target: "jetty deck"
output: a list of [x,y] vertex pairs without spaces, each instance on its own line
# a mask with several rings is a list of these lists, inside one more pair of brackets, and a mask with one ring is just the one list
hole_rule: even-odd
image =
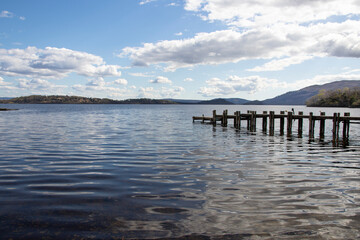
[[286,136],[293,136],[293,123],[297,120],[297,129],[296,129],[298,137],[302,137],[303,133],[304,119],[306,119],[308,123],[308,135],[310,139],[314,139],[315,131],[315,123],[319,122],[319,136],[322,140],[325,136],[325,126],[326,120],[332,121],[332,139],[334,143],[338,143],[340,139],[339,135],[343,135],[341,139],[343,144],[347,145],[349,138],[349,134],[350,124],[360,124],[360,117],[351,117],[349,113],[344,113],[344,116],[340,116],[340,113],[335,113],[331,116],[326,116],[325,112],[320,112],[320,115],[315,115],[311,112],[307,115],[305,115],[301,112],[296,113],[291,111],[281,111],[277,115],[274,111],[258,113],[255,111],[247,111],[246,113],[242,113],[239,111],[234,112],[234,114],[228,114],[228,110],[224,110],[222,114],[218,115],[214,109],[212,117],[206,117],[203,115],[199,117],[195,116],[193,118],[193,122],[200,121],[203,123],[211,123],[215,126],[219,121],[223,127],[227,127],[229,120],[233,120],[233,126],[237,129],[241,129],[242,121],[246,121],[247,130],[255,133],[257,125],[257,121],[259,118],[262,122],[262,131],[265,133],[269,132],[269,135],[273,136],[275,132],[275,119],[279,119],[279,127],[280,135],[285,135],[285,125],[286,127]]

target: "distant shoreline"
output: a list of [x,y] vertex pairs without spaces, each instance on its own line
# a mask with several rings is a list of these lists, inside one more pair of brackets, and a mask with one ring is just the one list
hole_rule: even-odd
[[209,100],[194,102],[185,102],[167,99],[152,99],[144,98],[134,99],[120,100],[116,100],[105,98],[92,98],[77,96],[71,96],[53,95],[49,96],[39,95],[32,95],[30,96],[26,96],[13,98],[4,100],[0,100],[0,104],[182,104],[191,104],[226,105],[233,105],[235,104],[224,99],[217,99]]

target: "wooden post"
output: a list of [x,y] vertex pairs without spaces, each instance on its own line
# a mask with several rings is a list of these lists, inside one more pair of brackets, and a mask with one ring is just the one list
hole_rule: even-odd
[[275,122],[274,111],[270,111],[269,120],[269,135],[272,136],[274,135]]
[[249,123],[249,128],[250,132],[253,132],[253,113],[251,110],[249,120],[250,125]]
[[298,113],[300,118],[298,120],[298,136],[301,137],[302,137],[303,127],[303,117],[302,119],[303,112],[300,112]]
[[[250,117],[247,117],[247,130],[250,130]],[[249,110],[247,112],[248,114],[251,113]]]
[[240,111],[236,111],[235,114],[235,118],[234,122],[235,126],[236,129],[240,129],[240,125],[241,121]]
[[[280,135],[284,135],[284,116],[281,116],[280,119]],[[284,111],[280,111],[280,115],[284,115],[286,113]]]
[[257,119],[256,115],[257,113],[258,112],[254,111],[254,117],[253,115],[254,121],[253,119],[254,123],[253,121],[254,126],[253,127],[254,131],[256,131],[256,127]]
[[237,112],[238,111],[234,112],[234,128],[237,128],[237,119],[238,121],[237,116]]
[[309,115],[309,138],[312,139],[314,138],[314,131],[315,123],[313,119],[313,112],[310,112]]
[[337,139],[339,139],[339,135],[340,125],[340,120],[341,122],[340,117],[340,113],[337,113],[337,130],[336,128],[337,133],[336,131]]
[[228,110],[224,110],[223,113],[222,123],[223,127],[227,127],[228,121],[228,116],[227,118],[228,112]]
[[337,145],[337,144],[339,140],[339,124],[340,118],[339,120],[340,114],[338,113],[334,113],[333,116],[333,131],[332,129],[333,137],[333,144],[336,145]]
[[250,130],[251,132],[255,132],[256,130],[256,111],[252,111],[251,113],[250,120]]
[[[267,116],[263,116],[262,121],[262,131],[266,133],[267,131]],[[267,111],[263,111],[263,114],[266,115],[267,115]]]
[[[343,121],[343,139],[344,141],[346,137],[346,133],[347,129],[346,131],[347,126],[345,118]],[[344,113],[344,115],[345,117],[347,113]]]
[[332,134],[333,143],[337,142],[336,141],[336,129],[337,123],[336,125],[337,119],[337,114],[335,113],[333,113],[333,127],[332,132],[333,136]]
[[325,118],[321,118],[325,116],[325,112],[321,112],[320,115],[320,139],[324,139],[325,135]]
[[239,111],[239,130],[241,127],[241,119],[242,121],[241,116],[241,111]]
[[292,115],[293,113],[289,111],[288,113],[287,120],[287,135],[288,137],[292,135],[292,119],[293,121],[292,117],[293,119]]
[[[346,145],[348,144],[349,132],[350,123],[349,122],[351,121],[344,119],[343,124],[343,144]],[[344,113],[344,117],[349,117],[350,115],[350,113],[346,112],[348,113]]]
[[[347,120],[347,131],[346,136],[347,134],[347,139],[349,139],[349,134],[350,124],[350,120]],[[350,113],[344,113],[347,114],[348,117],[350,117]]]
[[228,110],[225,110],[225,126],[229,125],[228,124]]
[[216,125],[216,110],[213,110],[213,115],[212,122],[215,127]]

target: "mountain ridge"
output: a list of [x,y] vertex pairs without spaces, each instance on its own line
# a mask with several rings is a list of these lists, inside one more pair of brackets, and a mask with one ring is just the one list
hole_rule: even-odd
[[313,85],[294,91],[290,91],[272,98],[264,100],[256,100],[252,101],[241,98],[217,98],[209,100],[181,99],[148,99],[144,98],[120,100],[114,100],[107,98],[93,98],[76,96],[54,95],[45,96],[43,95],[34,95],[12,98],[0,98],[0,103],[10,103],[33,104],[189,104],[234,105],[306,105],[306,100],[318,94],[320,90],[334,90],[338,89],[360,87],[360,80],[342,80],[320,85]]

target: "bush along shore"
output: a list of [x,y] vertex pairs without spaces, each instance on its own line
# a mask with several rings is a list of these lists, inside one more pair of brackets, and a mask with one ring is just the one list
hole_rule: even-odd
[[351,88],[353,89],[346,88],[342,88],[344,89],[330,90],[320,90],[318,94],[310,98],[306,101],[306,106],[311,107],[350,107],[359,108],[360,106],[360,88]]

